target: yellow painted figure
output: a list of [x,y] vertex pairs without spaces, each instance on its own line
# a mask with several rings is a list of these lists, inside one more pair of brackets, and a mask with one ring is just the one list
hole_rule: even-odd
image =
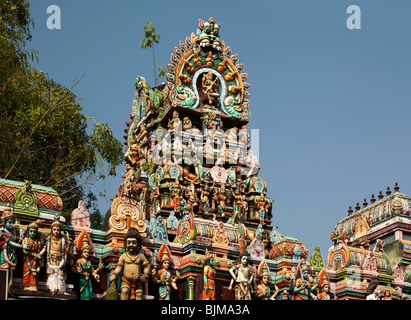
[[120,300],[142,300],[144,283],[148,280],[151,268],[149,262],[143,254],[139,252],[141,248],[142,240],[138,230],[132,227],[127,232],[124,239],[125,251],[120,257],[116,268],[110,277],[110,284],[113,286],[118,276],[122,273],[120,291]]

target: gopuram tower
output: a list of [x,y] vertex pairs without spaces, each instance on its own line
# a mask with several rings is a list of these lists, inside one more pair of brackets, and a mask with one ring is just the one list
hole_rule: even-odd
[[[172,53],[165,84],[151,89],[143,77],[137,77],[135,84],[136,90],[130,120],[126,122],[125,175],[112,204],[106,232],[107,242],[103,256],[105,265],[114,267],[119,256],[124,250],[124,235],[130,227],[137,228],[143,239],[142,251],[154,266],[159,264],[158,253],[165,245],[172,258],[173,274],[179,271],[178,288],[172,292],[171,299],[201,299],[202,295],[204,262],[212,255],[215,272],[215,299],[233,299],[235,293],[228,287],[231,279],[230,271],[240,255],[245,253],[258,281],[259,269],[269,273],[271,288],[289,289],[289,281],[292,268],[308,255],[307,249],[297,239],[282,236],[272,224],[272,210],[274,201],[267,197],[267,184],[259,175],[259,164],[251,149],[247,125],[250,119],[249,93],[246,73],[236,54],[220,38],[220,25],[211,17],[207,22],[200,19],[197,32],[179,43]],[[154,295],[148,283],[145,288],[145,298]]]

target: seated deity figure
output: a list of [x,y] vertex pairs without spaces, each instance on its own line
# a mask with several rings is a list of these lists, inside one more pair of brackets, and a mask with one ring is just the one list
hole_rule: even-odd
[[119,258],[116,269],[114,270],[109,279],[111,285],[113,286],[118,276],[122,273],[120,291],[120,300],[142,300],[144,283],[148,280],[151,268],[149,262],[143,254],[139,252],[142,244],[142,240],[138,230],[135,228],[131,227],[127,232],[124,239],[125,252]]

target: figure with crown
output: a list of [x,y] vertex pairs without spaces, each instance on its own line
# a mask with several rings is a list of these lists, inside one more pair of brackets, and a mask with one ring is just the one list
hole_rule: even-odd
[[317,287],[313,282],[308,273],[308,266],[303,258],[301,258],[293,275],[292,279],[292,288],[293,300],[316,300],[318,299],[315,293],[317,289]]
[[92,300],[93,296],[92,284],[91,279],[91,275],[95,278],[97,282],[100,282],[100,278],[99,273],[103,267],[103,263],[100,258],[98,269],[94,269],[91,260],[91,254],[93,251],[93,247],[92,242],[89,236],[84,229],[80,234],[76,242],[75,248],[77,252],[81,254],[81,256],[76,262],[76,270],[79,275],[79,296],[80,300]]
[[212,254],[206,249],[205,255],[205,259],[203,265],[203,281],[202,300],[215,300],[215,273],[214,258]]
[[120,296],[120,300],[142,300],[144,283],[148,280],[150,273],[151,267],[149,262],[145,256],[140,251],[142,244],[142,238],[137,228],[131,227],[127,232],[124,239],[125,252],[120,257],[115,270],[114,270],[109,279],[112,286],[115,282],[117,277],[121,275]]
[[269,268],[265,260],[262,260],[258,268],[256,276],[260,279],[260,283],[258,284],[254,293],[255,298],[259,300],[275,300],[279,292],[278,286],[274,286],[275,288],[274,294],[271,290],[270,285],[269,287],[270,272]]
[[172,263],[172,259],[171,252],[167,245],[163,243],[158,252],[156,259],[161,268],[158,271],[156,267],[152,268],[152,276],[153,282],[159,285],[158,291],[160,300],[170,300],[171,292],[171,287],[177,291],[176,281],[180,278],[180,274],[178,270],[176,272],[176,276],[173,278],[170,271],[170,267]]
[[16,266],[16,257],[15,248],[22,248],[23,246],[18,242],[17,237],[17,231],[14,226],[15,219],[14,215],[8,203],[4,210],[3,214],[1,218],[0,235],[0,267],[5,268],[9,270],[9,286],[13,285],[12,284],[13,278],[13,272]]
[[65,264],[67,260],[67,255],[70,245],[69,236],[63,237],[61,231],[61,224],[59,220],[59,216],[56,216],[53,223],[51,225],[50,234],[47,238],[45,244],[47,251],[47,265],[46,263],[47,271],[47,287],[51,293],[56,294],[54,293],[66,294],[66,279]]
[[22,285],[24,290],[37,292],[38,277],[40,270],[40,263],[42,257],[46,251],[46,246],[41,247],[41,243],[39,238],[39,234],[38,230],[40,226],[44,221],[39,219],[32,223],[27,226],[26,233],[22,243],[23,246],[28,245],[23,250],[24,255],[23,270]]

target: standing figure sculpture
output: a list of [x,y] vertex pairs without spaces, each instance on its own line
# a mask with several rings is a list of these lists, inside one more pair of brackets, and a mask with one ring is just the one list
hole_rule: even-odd
[[211,253],[207,250],[206,249],[205,255],[206,257],[204,261],[203,274],[203,279],[202,300],[215,300],[215,274],[214,259]]
[[23,270],[22,285],[24,290],[37,292],[38,291],[37,287],[39,271],[40,271],[40,261],[43,255],[46,251],[46,246],[41,247],[41,244],[38,235],[38,231],[39,227],[45,220],[36,220],[36,221],[28,225],[26,231],[26,235],[22,243],[25,248],[23,248],[24,258],[23,266]]
[[55,293],[66,294],[66,285],[65,281],[66,279],[65,264],[67,260],[67,255],[69,248],[70,244],[69,237],[63,237],[61,233],[61,224],[58,217],[56,217],[54,222],[51,224],[51,228],[50,235],[46,240],[45,245],[47,249],[47,286],[50,292],[54,294]]
[[109,280],[111,285],[113,286],[118,276],[122,273],[120,291],[120,300],[142,300],[144,283],[148,280],[151,268],[149,262],[143,254],[139,252],[142,245],[142,240],[139,231],[132,226],[127,232],[124,239],[125,252],[119,258],[116,268],[111,275]]
[[318,300],[331,300],[330,292],[329,278],[327,273],[325,269],[322,269],[319,274],[318,279],[319,277],[319,287],[321,291],[319,292],[317,296]]
[[79,275],[79,296],[80,300],[92,300],[93,296],[91,277],[92,276],[95,278],[97,282],[100,282],[100,277],[98,273],[102,270],[103,264],[100,257],[99,266],[95,270],[92,264],[90,255],[93,250],[93,246],[90,238],[84,229],[76,242],[76,250],[81,253],[81,257],[76,261],[76,270]]
[[0,267],[5,268],[9,270],[9,277],[8,282],[11,287],[13,280],[13,272],[16,266],[16,257],[15,248],[22,248],[23,246],[17,242],[17,233],[14,227],[15,218],[13,213],[8,203],[5,208],[1,218],[0,237]]
[[239,257],[236,265],[233,266],[229,271],[232,277],[232,280],[228,289],[233,290],[233,285],[235,282],[234,290],[235,300],[251,300],[252,288],[252,284],[254,277],[251,268],[248,264],[247,257],[247,253],[242,253]]
[[153,282],[159,285],[159,300],[170,300],[171,292],[171,287],[177,291],[177,287],[176,283],[180,276],[179,271],[176,271],[176,277],[173,278],[169,269],[172,262],[171,253],[169,249],[165,243],[163,243],[157,255],[156,260],[160,265],[161,269],[157,270],[154,267],[152,270],[152,274]]

